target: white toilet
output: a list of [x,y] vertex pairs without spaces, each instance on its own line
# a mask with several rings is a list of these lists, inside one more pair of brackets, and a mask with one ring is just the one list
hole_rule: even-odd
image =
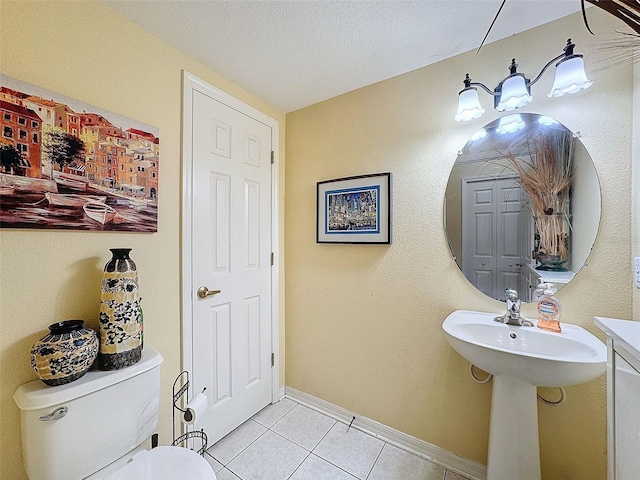
[[158,420],[160,389],[160,365],[163,359],[159,352],[147,347],[138,363],[120,370],[108,371],[90,371],[79,380],[61,386],[51,387],[38,380],[19,386],[13,397],[21,412],[22,448],[25,469],[30,480],[216,480],[213,469],[202,456],[186,448],[162,446],[147,451],[141,446],[154,432]]

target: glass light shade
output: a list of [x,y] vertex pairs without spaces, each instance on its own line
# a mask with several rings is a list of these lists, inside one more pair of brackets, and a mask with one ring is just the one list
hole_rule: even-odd
[[470,141],[476,141],[486,137],[487,133],[487,130],[484,128],[482,128],[475,133],[475,134],[470,137]]
[[558,123],[553,119],[547,116],[539,116],[538,119],[538,123],[542,125],[547,126],[553,125]]
[[457,121],[468,121],[481,116],[485,111],[480,105],[478,97],[477,89],[473,87],[467,87],[459,93],[459,103],[458,110],[454,118]]
[[584,62],[582,56],[576,56],[562,60],[556,64],[556,68],[554,82],[551,90],[548,95],[550,97],[559,97],[565,94],[571,94],[587,88],[593,83],[587,79],[584,69]]
[[529,103],[532,99],[532,97],[527,90],[526,81],[523,75],[519,74],[516,74],[509,77],[503,81],[502,86],[501,94],[498,102],[496,108],[499,111],[509,111],[523,107]]
[[522,118],[520,114],[513,114],[501,118],[498,126],[495,131],[500,134],[506,134],[513,133],[525,127],[525,123]]

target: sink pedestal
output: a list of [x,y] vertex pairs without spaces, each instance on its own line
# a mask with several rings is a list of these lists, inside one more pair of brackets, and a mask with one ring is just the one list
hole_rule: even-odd
[[526,382],[499,375],[493,378],[488,457],[487,480],[541,480],[538,427],[537,400],[537,391],[536,387]]

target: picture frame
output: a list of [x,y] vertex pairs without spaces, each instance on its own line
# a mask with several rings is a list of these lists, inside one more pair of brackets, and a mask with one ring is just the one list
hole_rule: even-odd
[[160,137],[158,128],[136,120],[4,75],[0,75],[0,228],[58,229],[103,232],[109,231],[147,233],[155,233],[158,229],[159,177],[160,163]]
[[391,244],[391,172],[386,172],[334,179],[317,182],[316,209],[317,216],[316,229],[316,243],[354,244]]

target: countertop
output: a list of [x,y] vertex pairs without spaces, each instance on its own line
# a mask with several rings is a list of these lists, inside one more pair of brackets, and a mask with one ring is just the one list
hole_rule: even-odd
[[555,285],[562,285],[566,284],[573,279],[576,273],[572,271],[553,271],[537,270],[535,264],[527,264],[528,267],[532,272],[546,283],[552,283]]
[[615,341],[619,343],[640,361],[640,321],[625,320],[600,317],[594,317],[594,323],[611,338]]

